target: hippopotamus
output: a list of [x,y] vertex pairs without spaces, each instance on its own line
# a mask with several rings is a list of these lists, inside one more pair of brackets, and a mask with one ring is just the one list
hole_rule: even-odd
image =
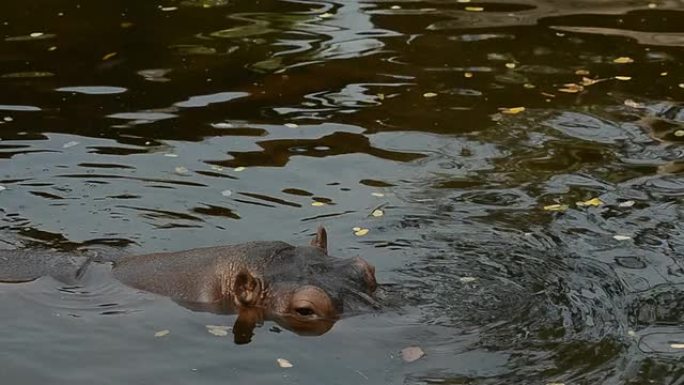
[[[345,259],[333,257],[328,254],[327,232],[320,226],[309,246],[295,246],[279,241],[257,241],[234,245],[200,248],[183,251],[126,256],[114,260],[112,272],[115,278],[133,288],[169,297],[176,302],[193,310],[239,314],[233,329],[236,343],[249,342],[254,328],[265,320],[272,320],[287,329],[303,335],[319,335],[328,331],[343,313],[361,306],[377,306],[372,296],[377,286],[374,267],[360,257]],[[74,274],[78,276],[87,266],[82,259],[74,258]],[[37,268],[39,274],[45,274],[45,266]],[[23,272],[23,276],[30,277],[32,272]],[[0,279],[7,276],[0,272]],[[63,265],[60,274],[65,275]]]

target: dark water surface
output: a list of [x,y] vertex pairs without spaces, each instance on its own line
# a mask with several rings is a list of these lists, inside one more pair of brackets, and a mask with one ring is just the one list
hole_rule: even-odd
[[[684,384],[684,4],[681,0],[627,1],[502,0],[498,1],[238,1],[216,0],[144,1],[4,0],[0,10],[0,248],[49,248],[149,252],[268,239],[304,243],[320,223],[328,227],[332,255],[361,255],[374,265],[393,303],[386,311],[343,319],[324,337],[301,337],[265,323],[248,346],[207,333],[207,324],[231,325],[234,317],[189,311],[167,299],[129,289],[110,279],[107,264],[90,269],[77,287],[46,278],[23,284],[0,284],[0,377],[7,384],[366,384]],[[427,353],[417,362],[403,363],[398,351],[416,344]],[[276,358],[287,358],[295,367],[279,369]],[[354,235],[354,226],[370,229],[366,236]],[[155,339],[154,332],[167,329],[171,334]]]

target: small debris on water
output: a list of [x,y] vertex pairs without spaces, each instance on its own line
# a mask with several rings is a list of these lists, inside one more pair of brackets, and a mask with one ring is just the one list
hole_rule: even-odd
[[178,157],[178,155],[174,153],[165,153],[164,156],[166,157],[170,157],[174,158]]
[[416,346],[410,346],[412,347],[407,347],[401,350],[401,355],[403,360],[408,363],[413,362],[421,358],[425,355],[425,353],[420,347]]
[[117,54],[117,52],[112,52],[108,53],[102,57],[102,61],[106,61],[116,56]]
[[332,13],[325,13],[318,16],[321,18],[330,18],[334,16]]
[[184,176],[189,174],[189,170],[186,168],[182,166],[179,166],[175,168],[175,172],[176,174]]
[[674,136],[677,137],[684,137],[684,130],[678,130],[674,132]]
[[554,204],[550,205],[547,205],[542,208],[546,211],[562,212],[567,210],[568,209],[568,205],[562,204]]
[[477,278],[475,277],[462,277],[458,280],[463,283],[471,283],[477,281]]
[[29,35],[29,36],[33,38],[35,38],[43,36],[45,34],[42,32],[34,32]]
[[428,98],[436,97],[437,95],[436,93],[432,92],[427,92],[423,94],[423,97]]
[[634,108],[643,108],[645,107],[641,104],[631,99],[627,99],[624,101],[624,105]]
[[509,69],[513,69],[516,68],[516,63],[510,62],[505,64],[505,67]]
[[527,109],[524,107],[514,107],[510,108],[503,108],[499,110],[504,114],[506,114],[513,115],[518,114],[525,111]]
[[233,124],[224,122],[219,122],[221,123],[213,123],[210,125],[214,128],[223,129],[233,128],[234,127]]
[[4,186],[0,185],[0,192],[5,190],[8,189]]
[[162,337],[166,336],[170,334],[170,330],[163,330],[155,332],[154,337]]
[[482,7],[465,7],[465,10],[471,12],[480,12],[484,11],[484,8]]
[[279,367],[282,368],[292,368],[293,366],[293,364],[289,361],[287,359],[281,358],[279,358],[276,360]]
[[232,170],[236,172],[241,172],[245,170],[246,168],[241,166],[239,167],[237,167]]
[[178,10],[178,7],[168,6],[170,7],[161,7],[160,10],[164,12],[170,12]]
[[232,195],[232,191],[228,189],[221,191],[221,195],[225,197],[230,197]]
[[370,214],[374,217],[382,217],[384,214],[384,212],[380,209],[376,209]]
[[368,234],[370,230],[366,228],[364,228],[357,227],[353,228],[354,231],[354,235],[359,236],[359,237],[364,236]]
[[628,81],[632,79],[632,77],[628,76],[614,76],[614,79],[622,81]]
[[63,146],[64,149],[76,146],[81,143],[76,141],[75,141],[72,141],[65,143]]
[[221,166],[215,165],[211,165],[210,168],[215,171],[222,171],[225,169]]
[[636,337],[637,336],[636,332],[632,330],[628,330],[628,333],[627,331],[628,336],[632,337]]
[[673,349],[684,349],[684,343],[673,343],[669,346]]
[[285,126],[289,128],[298,128],[299,126],[297,124],[293,123],[286,123]]
[[613,237],[615,240],[622,241],[633,239],[629,236],[621,235],[614,235]]
[[614,58],[613,62],[619,64],[624,64],[633,63],[634,61],[632,58],[628,57],[619,57],[615,59]]
[[207,331],[211,334],[215,336],[222,337],[224,337],[228,335],[228,331],[231,330],[231,326],[215,325],[206,325]]
[[376,192],[371,193],[372,196],[378,197],[382,197],[386,196],[382,193]]
[[628,208],[634,206],[636,202],[633,200],[626,200],[628,201],[621,202],[617,205],[620,207],[624,208]]
[[576,201],[576,205],[580,207],[588,207],[590,206],[597,207],[603,204],[603,202],[598,198],[593,198],[585,201],[577,202]]
[[311,206],[318,207],[326,206],[325,205],[325,203],[317,201],[313,201],[312,203],[311,201]]

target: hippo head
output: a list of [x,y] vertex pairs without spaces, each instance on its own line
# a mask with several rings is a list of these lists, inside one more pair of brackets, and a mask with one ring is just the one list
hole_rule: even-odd
[[[258,321],[261,313],[265,319],[273,320],[285,328],[302,335],[320,335],[328,331],[344,312],[348,314],[376,304],[372,297],[377,285],[374,267],[360,257],[345,259],[328,256],[327,237],[325,229],[320,227],[310,245],[285,248],[274,253],[257,274],[244,270],[237,275],[234,281],[233,291],[239,314],[235,329],[239,331],[240,318],[244,318],[246,326]],[[255,314],[254,308],[262,309]]]

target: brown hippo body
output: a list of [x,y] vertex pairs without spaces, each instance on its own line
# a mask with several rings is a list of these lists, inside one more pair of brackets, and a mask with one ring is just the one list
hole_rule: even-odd
[[[264,320],[272,320],[284,327],[300,334],[320,335],[330,329],[343,312],[375,304],[372,295],[376,287],[374,268],[360,257],[343,259],[327,255],[327,236],[324,228],[320,228],[309,246],[296,246],[276,241],[249,242],[237,245],[201,248],[182,251],[120,257],[114,261],[113,276],[128,286],[169,297],[187,308],[223,313],[238,313],[234,331],[237,342],[249,342],[253,328]],[[33,279],[43,275],[51,275],[59,280],[64,276],[77,279],[91,260],[85,257],[71,257],[73,261],[61,259],[60,254],[45,254],[22,251],[10,251],[3,257],[0,253],[0,280],[17,282]],[[58,272],[48,270],[59,267]],[[17,258],[28,255],[32,258]]]

